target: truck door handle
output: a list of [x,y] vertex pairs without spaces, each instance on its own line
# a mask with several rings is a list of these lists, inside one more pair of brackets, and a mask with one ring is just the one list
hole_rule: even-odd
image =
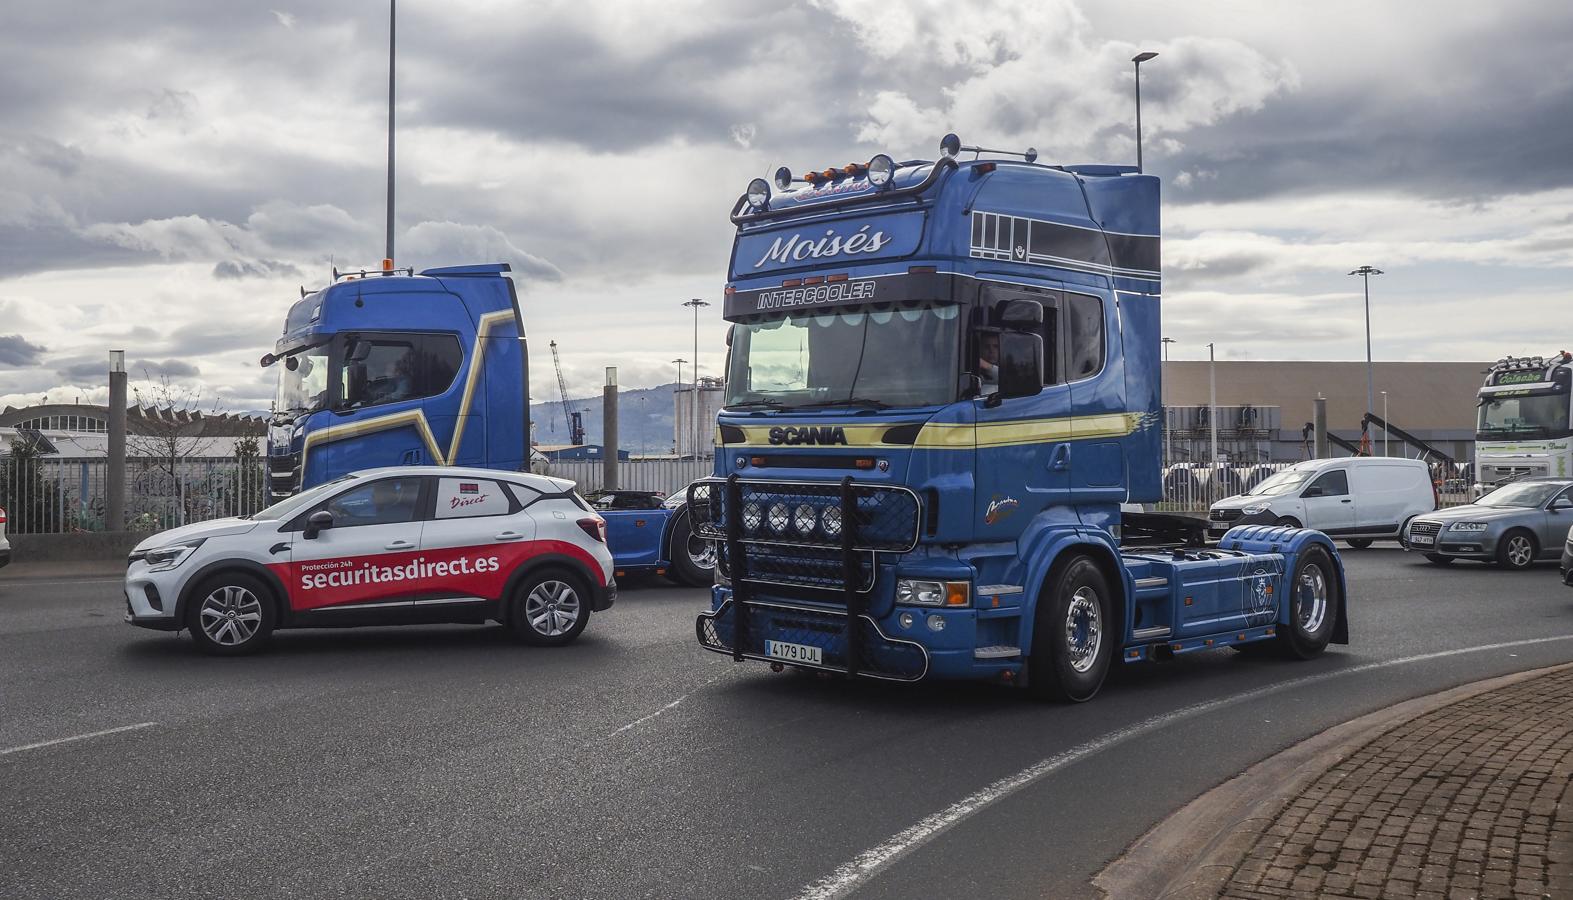
[[494,535],[494,540],[501,541],[512,541],[521,539],[525,536],[520,533],[512,531],[505,531]]
[[392,550],[406,550],[414,548],[414,543],[406,540],[396,540],[385,545],[385,549]]
[[1053,471],[1064,471],[1068,466],[1068,460],[1070,451],[1068,444],[1061,444],[1056,446],[1052,454],[1049,468]]

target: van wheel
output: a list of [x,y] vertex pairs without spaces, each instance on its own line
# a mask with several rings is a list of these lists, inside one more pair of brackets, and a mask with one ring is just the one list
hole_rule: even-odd
[[1281,517],[1274,524],[1279,527],[1285,527],[1298,529],[1303,527],[1299,521],[1291,517]]
[[1373,539],[1363,538],[1352,538],[1345,541],[1353,549],[1357,549],[1361,550],[1369,548],[1373,544]]
[[718,551],[716,542],[703,539],[694,534],[691,528],[689,515],[685,512],[679,514],[678,520],[673,524],[669,550],[671,563],[669,578],[681,584],[696,587],[704,587],[713,584]]
[[1517,571],[1527,569],[1536,558],[1538,551],[1534,538],[1528,531],[1515,530],[1507,533],[1499,542],[1497,550],[1497,564],[1506,569]]
[[257,652],[268,642],[276,623],[276,613],[271,592],[261,580],[247,573],[237,571],[218,574],[207,579],[192,593],[187,610],[187,625],[197,646],[205,652],[213,655],[236,656]]
[[516,636],[526,643],[541,646],[561,646],[572,642],[582,633],[590,617],[590,593],[578,576],[557,570],[549,570],[528,576],[514,592],[508,623]]
[[1456,558],[1441,555],[1428,553],[1424,555],[1426,560],[1433,565],[1444,566],[1452,564]]
[[1032,668],[1029,690],[1036,698],[1064,702],[1084,702],[1096,695],[1106,676],[1118,637],[1114,632],[1110,590],[1102,571],[1087,557],[1081,556],[1069,563],[1039,602],[1035,617],[1030,659]]
[[1292,658],[1309,659],[1321,654],[1329,643],[1340,605],[1335,569],[1328,552],[1319,544],[1307,548],[1300,556],[1292,579],[1288,586],[1290,592],[1288,624],[1279,628],[1278,641],[1283,654]]

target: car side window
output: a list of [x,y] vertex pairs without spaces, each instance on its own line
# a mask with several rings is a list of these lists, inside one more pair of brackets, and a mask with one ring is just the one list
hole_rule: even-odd
[[1315,479],[1302,496],[1310,497],[1317,496],[1344,496],[1349,493],[1347,474],[1345,470],[1334,470],[1324,473]]
[[438,478],[434,517],[438,520],[503,515],[515,510],[516,506],[510,494],[506,494],[498,482],[488,479],[453,477]]
[[419,518],[421,477],[410,476],[397,478],[386,478],[353,487],[327,500],[321,507],[333,515],[335,529],[349,527],[412,522]]

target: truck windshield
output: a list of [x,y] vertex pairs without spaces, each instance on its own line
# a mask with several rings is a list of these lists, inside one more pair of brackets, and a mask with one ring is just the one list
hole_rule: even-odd
[[1478,440],[1528,439],[1560,437],[1569,435],[1570,400],[1566,392],[1531,396],[1501,397],[1483,396],[1479,409]]
[[960,309],[949,303],[895,309],[859,307],[833,311],[803,312],[739,326],[734,334],[725,400],[726,407],[754,406],[781,409],[851,405],[904,407],[946,404],[957,397]]
[[295,414],[311,412],[324,408],[327,398],[328,357],[329,349],[327,343],[295,351],[279,360],[280,370],[275,409],[278,413]]

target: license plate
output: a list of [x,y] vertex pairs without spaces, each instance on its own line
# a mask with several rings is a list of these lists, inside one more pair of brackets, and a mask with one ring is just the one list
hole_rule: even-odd
[[822,648],[806,645],[768,640],[766,640],[766,655],[771,658],[785,661],[816,664],[822,664]]
[[1411,536],[1410,543],[1417,546],[1430,546],[1435,544],[1435,535],[1426,535],[1416,534]]

